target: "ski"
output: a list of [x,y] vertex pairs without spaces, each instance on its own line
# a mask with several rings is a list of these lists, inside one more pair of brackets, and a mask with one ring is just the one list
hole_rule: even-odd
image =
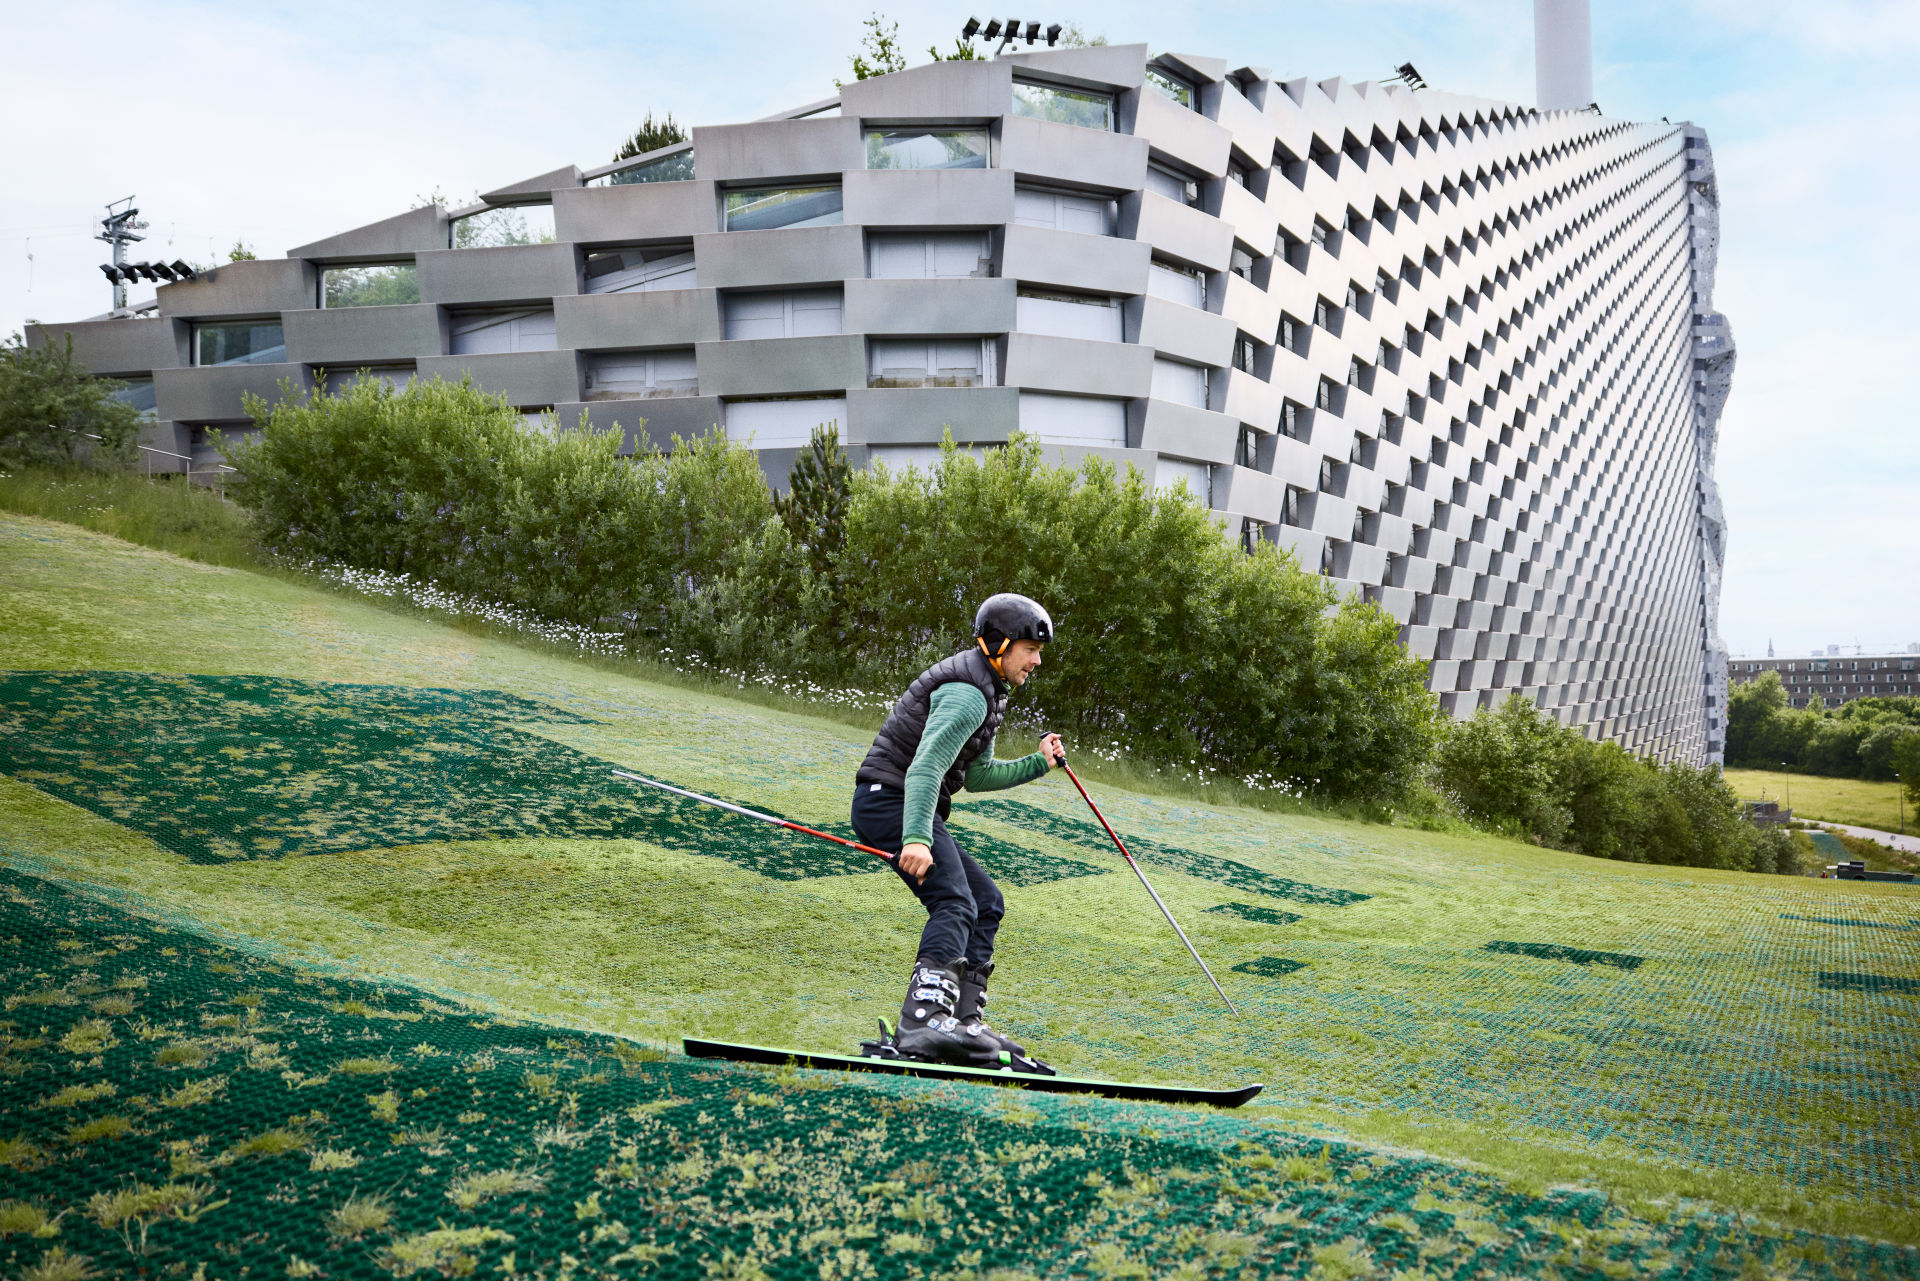
[[828,1054],[728,1043],[689,1037],[683,1039],[684,1051],[689,1057],[776,1065],[792,1064],[813,1069],[880,1072],[929,1078],[1007,1084],[1045,1092],[1094,1094],[1117,1099],[1238,1107],[1259,1094],[1264,1085],[1256,1083],[1227,1088],[1205,1088],[1116,1082],[1010,1070],[948,1065],[911,1059]]

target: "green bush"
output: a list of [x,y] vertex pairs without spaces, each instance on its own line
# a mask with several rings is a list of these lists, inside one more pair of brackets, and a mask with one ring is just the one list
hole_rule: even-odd
[[1636,759],[1616,744],[1595,742],[1559,723],[1522,696],[1512,695],[1496,708],[1482,710],[1450,732],[1437,754],[1437,781],[1473,821],[1538,843],[1594,856],[1637,862],[1794,874],[1800,870],[1791,842],[1782,833],[1758,830],[1740,817],[1737,800],[1716,766],[1701,768]]
[[1920,698],[1900,696],[1855,699],[1830,710],[1817,700],[1805,709],[1791,708],[1778,673],[1770,672],[1730,688],[1726,759],[1730,767],[1764,769],[1785,768],[1793,772],[1883,781],[1897,776],[1896,752],[1902,738],[1920,734]]
[[1138,474],[1093,458],[1077,469],[1044,466],[1038,445],[1019,440],[980,459],[948,447],[933,470],[847,472],[836,441],[818,436],[789,499],[776,505],[753,454],[716,433],[668,452],[618,456],[619,431],[530,431],[513,407],[466,384],[419,380],[401,392],[362,378],[336,396],[288,394],[278,405],[249,404],[262,433],[229,449],[231,496],[254,511],[262,541],[281,553],[412,575],[569,622],[626,633],[636,645],[724,664],[888,690],[969,641],[974,604],[996,590],[1024,591],[1048,604],[1061,628],[1037,687],[1018,703],[1027,718],[1142,759],[1287,782],[1327,798],[1391,804],[1419,787],[1439,735],[1439,710],[1424,687],[1425,665],[1399,648],[1395,622],[1372,604],[1338,598],[1327,584],[1269,546],[1249,558],[1227,544],[1211,514],[1185,493],[1155,493]]
[[114,397],[125,384],[91,377],[73,354],[71,335],[62,346],[26,347],[16,332],[0,345],[0,466],[58,466],[82,459],[98,463],[125,463],[137,439],[141,419],[132,406]]

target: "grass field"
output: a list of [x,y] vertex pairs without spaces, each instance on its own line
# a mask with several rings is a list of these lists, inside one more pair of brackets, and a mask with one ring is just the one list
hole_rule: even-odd
[[[995,994],[997,1020],[1066,1071],[1164,1081],[1266,1080],[1261,1103],[1233,1114],[696,1065],[671,1054],[684,1034],[843,1050],[896,1006],[920,911],[881,866],[615,784],[614,764],[844,830],[847,783],[867,737],[856,728],[643,681],[277,578],[189,562],[49,521],[0,516],[0,859],[10,879],[0,1158],[34,1174],[0,1215],[0,1264],[17,1271],[58,1248],[121,1265],[148,1225],[156,1268],[238,1276],[249,1233],[275,1241],[273,1275],[391,1275],[510,1266],[532,1275],[778,1276],[1165,1275],[1920,1275],[1920,1139],[1916,1135],[1920,906],[1912,888],[1614,864],[1498,841],[1104,790],[1102,799],[1247,1017],[1230,1019],[1131,878],[1117,873],[1069,789],[1053,781],[957,807],[955,823],[1009,889]],[[332,1231],[356,1198],[387,1205],[379,1225]],[[66,1210],[53,1237],[15,1226]]]
[[1795,818],[1852,824],[1889,832],[1899,832],[1903,823],[1907,834],[1917,831],[1913,807],[1901,805],[1897,783],[1844,779],[1769,771],[1729,769],[1724,774],[1741,799],[1771,799],[1786,804],[1789,799]]

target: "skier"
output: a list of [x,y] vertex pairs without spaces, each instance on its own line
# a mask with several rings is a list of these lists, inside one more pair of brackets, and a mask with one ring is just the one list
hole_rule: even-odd
[[894,705],[857,773],[851,821],[863,842],[896,854],[892,865],[928,912],[894,1042],[905,1056],[959,1064],[999,1064],[1004,1052],[1025,1057],[1023,1048],[985,1023],[986,987],[994,968],[993,943],[1004,913],[1004,897],[990,876],[952,837],[945,825],[954,791],[1004,789],[1035,780],[1065,762],[1058,734],[1044,734],[1035,753],[1008,762],[994,759],[992,744],[1004,717],[1009,688],[1023,685],[1041,662],[1041,648],[1054,634],[1047,610],[1026,596],[1003,592],[987,599],[976,612],[974,645],[940,661],[913,680]]

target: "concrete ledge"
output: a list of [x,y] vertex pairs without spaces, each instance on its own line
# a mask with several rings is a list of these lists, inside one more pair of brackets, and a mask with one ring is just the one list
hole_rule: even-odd
[[1145,138],[1024,117],[1008,116],[1003,125],[1000,166],[1026,180],[1091,188],[1115,194],[1139,189],[1144,183],[1149,149]]
[[490,204],[508,204],[521,203],[526,196],[546,195],[557,189],[576,188],[580,186],[582,174],[578,166],[568,165],[563,167],[516,182],[483,194],[480,199]]
[[[1209,271],[1224,271],[1230,263],[1233,235],[1232,226],[1206,213],[1148,191],[1138,198],[1137,224],[1131,229],[1133,238],[1151,245],[1160,255]],[[1129,231],[1123,210],[1122,231]]]
[[927,120],[962,121],[1002,116],[1010,109],[1012,68],[1004,59],[979,61],[944,61],[842,85],[840,95],[842,114],[870,122]]
[[418,255],[417,262],[421,301],[428,303],[451,304],[498,303],[547,303],[555,297],[578,293],[579,278],[574,245],[557,243],[520,245],[435,251]]
[[257,395],[271,404],[281,400],[280,382],[288,380],[297,392],[311,388],[311,379],[306,366],[294,363],[262,364],[158,369],[153,372],[158,419],[191,423],[251,422],[242,404],[245,395]]
[[567,296],[554,299],[557,343],[564,349],[595,349],[682,346],[718,340],[722,332],[717,297],[712,289],[697,289]]
[[1136,345],[1020,333],[1010,334],[1004,382],[1013,387],[1115,398],[1141,398],[1147,395],[1151,386],[1153,351]]
[[705,394],[727,397],[797,395],[865,387],[866,380],[865,339],[856,334],[808,337],[703,342],[696,347],[699,386]]
[[1206,175],[1224,177],[1231,138],[1229,131],[1218,124],[1156,92],[1144,92],[1139,96],[1133,133],[1146,139],[1152,150]]
[[996,225],[1012,222],[1014,175],[1006,169],[977,169],[969,170],[852,170],[843,176],[843,198],[847,223],[875,227],[970,227]]
[[317,301],[316,271],[309,263],[296,259],[262,259],[231,262],[191,280],[160,286],[156,292],[161,316],[206,319],[275,316],[284,310],[314,307]]
[[1214,480],[1216,504],[1270,524],[1278,523],[1284,514],[1285,485],[1272,476],[1240,466],[1226,466],[1216,470]]
[[709,434],[722,418],[719,399],[708,395],[608,401],[555,403],[554,410],[563,430],[576,430],[584,412],[591,426],[604,431],[617,426],[623,431],[622,453],[631,454],[650,448],[669,450],[676,434],[686,441]]
[[847,394],[848,413],[847,442],[861,444],[938,444],[948,429],[957,443],[1003,443],[1019,426],[1019,389],[1008,387],[911,389],[889,388],[851,388]]
[[846,280],[845,327],[851,332],[874,334],[931,335],[947,334],[990,335],[1010,332],[1015,322],[1017,284],[1012,279],[988,278],[878,280],[857,278]]
[[1164,354],[1210,366],[1226,366],[1231,362],[1237,326],[1228,318],[1148,294],[1141,299],[1137,341]]
[[715,233],[694,238],[698,280],[704,288],[776,288],[781,286],[834,284],[867,274],[862,227],[851,225]]
[[183,365],[189,357],[187,328],[168,319],[153,318],[88,321],[64,324],[25,326],[25,341],[29,347],[63,346],[68,336],[72,337],[74,358],[95,376],[146,375],[155,369]]
[[425,379],[439,377],[453,383],[470,374],[474,383],[488,393],[503,394],[515,406],[555,405],[580,400],[581,382],[577,353],[567,350],[431,357],[418,362],[419,376]]
[[[1228,416],[1192,406],[1148,398],[1137,401],[1129,407],[1128,442],[1132,447],[1192,460],[1221,464],[1231,462],[1237,444],[1239,423]],[[1219,503],[1216,476],[1216,505],[1232,505]]]
[[734,185],[831,177],[837,180],[844,171],[866,168],[859,119],[848,117],[801,120],[782,120],[693,128],[692,137],[700,179]]
[[1050,80],[1083,87],[1111,90],[1138,89],[1143,83],[1148,46],[1141,44],[1091,46],[1066,49],[1050,49],[1008,54],[996,61],[1012,64],[1017,73],[1024,72],[1043,82]]
[[286,251],[288,258],[318,260],[336,264],[408,257],[416,253],[448,248],[449,238],[445,209],[429,205]]
[[284,313],[283,322],[289,359],[305,364],[338,367],[361,363],[387,363],[438,356],[446,350],[440,309],[428,303],[391,306],[291,311]]
[[678,240],[719,231],[718,201],[715,184],[709,181],[684,181],[556,190],[553,197],[557,241],[582,245],[633,244]]
[[1015,224],[1006,227],[1002,275],[1025,283],[1106,294],[1137,295],[1145,293],[1150,246],[1136,241]]

